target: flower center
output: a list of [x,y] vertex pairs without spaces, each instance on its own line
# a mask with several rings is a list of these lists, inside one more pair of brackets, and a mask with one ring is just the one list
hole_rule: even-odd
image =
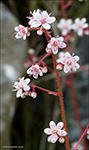
[[57,133],[57,129],[54,129],[53,132],[56,133]]
[[41,21],[42,24],[46,23],[46,18],[42,18]]
[[71,59],[70,61],[69,59],[67,62],[68,65],[71,65],[72,63]]
[[58,44],[55,40],[53,43],[54,46],[57,46]]
[[68,29],[68,25],[66,23],[64,27],[66,29]]

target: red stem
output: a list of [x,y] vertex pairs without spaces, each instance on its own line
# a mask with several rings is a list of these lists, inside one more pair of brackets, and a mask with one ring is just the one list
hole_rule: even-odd
[[55,95],[56,96],[60,94],[57,92],[51,91],[47,89],[40,87],[36,85],[30,84],[31,85],[29,86],[34,88],[32,89],[37,88],[48,93],[48,94]]
[[27,26],[28,31],[37,30],[41,29],[39,28],[28,28]]
[[62,120],[64,124],[64,127],[67,133],[67,135],[65,137],[65,141],[67,150],[70,150],[69,142],[68,133],[66,121],[65,112],[63,100],[63,96],[61,86],[59,73],[57,69],[56,68],[56,59],[54,54],[52,53],[53,60],[56,73],[57,79],[58,89],[60,94],[59,95],[60,102],[61,110]]
[[89,71],[79,62],[78,62],[81,68],[88,74],[89,74]]
[[75,0],[70,0],[64,5],[64,9],[66,9],[70,7],[74,1]]
[[[61,108],[62,120],[64,124],[64,127],[67,133],[67,135],[65,137],[65,141],[67,150],[70,150],[69,142],[68,133],[66,121],[65,112],[63,100],[63,96],[61,86],[59,73],[57,69],[56,70],[56,66],[57,62],[56,64],[56,58],[54,54],[52,53],[53,60],[56,73],[57,81],[59,93],[60,104]],[[45,28],[44,30],[45,35],[48,43],[49,42],[50,38],[52,38],[52,37]]]
[[64,6],[64,1],[63,0],[59,0],[61,7],[62,15],[64,19],[68,18],[66,16],[65,6],[64,8],[65,4]]
[[[81,135],[82,135],[84,130],[81,122],[81,119],[79,111],[78,106],[77,100],[75,92],[73,78],[73,74],[71,74],[69,75],[70,79],[70,84],[71,82],[70,87],[73,100],[74,108],[77,120],[81,131]],[[83,142],[84,144],[84,148],[87,149],[86,143],[86,139],[84,138]]]
[[47,54],[40,60],[38,64],[39,64],[46,58],[52,54],[53,53],[49,53]]
[[[89,124],[88,124],[85,130],[79,140],[77,144],[73,150],[76,150],[77,147],[85,135],[87,131],[88,127],[89,129]],[[87,150],[87,149],[86,148],[86,150]]]

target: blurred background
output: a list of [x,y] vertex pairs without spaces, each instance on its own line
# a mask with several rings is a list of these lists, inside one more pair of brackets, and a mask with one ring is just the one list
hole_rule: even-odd
[[[30,97],[26,97],[25,99],[17,98],[15,97],[16,92],[12,92],[14,82],[19,80],[17,79],[22,76],[29,77],[26,73],[27,68],[23,65],[26,61],[29,54],[28,53],[29,48],[33,48],[35,51],[35,55],[40,58],[45,55],[46,40],[44,35],[38,36],[35,31],[31,31],[31,36],[24,41],[22,39],[16,40],[14,33],[14,27],[20,24],[25,25],[23,26],[28,26],[28,20],[26,17],[30,15],[30,11],[32,11],[36,9],[47,10],[48,13],[52,12],[52,16],[56,16],[56,21],[52,25],[52,35],[55,36],[60,35],[59,29],[56,26],[59,21],[62,17],[60,6],[60,0],[53,0],[49,1],[43,0],[44,1],[32,0],[34,1],[26,0],[1,0],[0,4],[1,36],[1,126],[0,130],[1,136],[1,149],[12,149],[37,150],[65,150],[65,144],[61,144],[57,141],[55,144],[47,143],[47,135],[43,133],[44,128],[48,127],[51,120],[55,121],[57,123],[61,121],[61,117],[60,106],[58,97],[49,95],[45,92],[38,90],[36,90],[38,97],[34,99]],[[88,97],[89,99],[88,84],[88,75],[81,69],[76,73],[74,75],[74,84],[78,102],[79,110],[82,120],[82,124],[84,128],[85,128],[89,121],[89,102]],[[70,144],[76,141],[80,138],[80,130],[76,118],[74,110],[73,103],[71,96],[70,89],[65,83],[61,82],[63,91],[64,102],[66,115],[66,118],[69,135]],[[75,33],[75,40],[71,44],[71,49],[75,54],[80,56],[80,62],[88,69],[89,59],[89,47],[88,36],[84,35],[81,39]],[[86,17],[89,23],[88,9],[89,3],[88,1],[79,2],[78,0],[75,0],[72,6],[68,8],[67,13],[67,17],[72,19]],[[40,77],[36,80],[32,79],[32,82],[37,85],[54,91],[58,91],[57,90],[56,78],[54,74],[47,73],[42,77]],[[45,60],[45,61],[49,66],[53,68],[52,58],[50,57]],[[60,75],[61,75],[68,79],[68,75],[65,75],[61,70]],[[13,146],[8,148],[4,146]],[[66,3],[69,0],[65,0]]]

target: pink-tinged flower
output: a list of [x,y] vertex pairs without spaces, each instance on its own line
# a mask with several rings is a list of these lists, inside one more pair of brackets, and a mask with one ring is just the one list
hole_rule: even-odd
[[43,33],[43,32],[41,28],[38,30],[37,29],[37,33],[40,37]]
[[64,37],[65,36],[70,32],[72,25],[72,20],[70,19],[64,20],[66,19],[61,19],[59,23],[58,22],[57,26],[61,31],[61,33]]
[[[71,55],[69,54],[71,53],[67,52],[65,53],[60,53],[60,57],[61,58],[57,59],[57,63],[58,63],[56,67],[56,68],[62,70],[60,69],[64,68],[64,72],[66,73],[71,72],[75,72],[78,68],[79,70],[80,65],[76,62],[79,60],[79,56],[72,56],[75,54]],[[60,64],[62,68],[59,68],[59,66]]]
[[56,19],[55,17],[50,17],[51,14],[48,14],[47,11],[43,11],[41,12],[38,8],[36,12],[36,10],[32,11],[34,12],[30,14],[32,14],[32,17],[28,17],[29,20],[30,18],[29,24],[31,27],[32,28],[41,26],[46,29],[47,29],[47,30],[51,28],[50,24],[54,22]]
[[88,23],[84,23],[86,22],[86,18],[81,18],[83,19],[77,18],[76,18],[73,25],[72,24],[72,29],[77,32],[78,35],[81,36],[83,35],[83,30],[87,28],[88,27]]
[[47,46],[46,51],[48,53],[52,51],[53,54],[57,54],[58,52],[58,48],[65,48],[66,46],[67,45],[63,42],[64,38],[62,37],[55,37],[57,38],[54,37],[53,36]]
[[20,98],[25,98],[26,96],[30,96],[30,91],[24,91],[26,92],[22,92],[20,96],[22,97]]
[[43,74],[39,66],[40,65],[35,64],[37,65],[33,65],[27,70],[27,74],[32,75],[33,75],[33,76],[36,80],[38,77],[38,75],[43,76]]
[[[20,78],[19,77],[19,82],[15,82],[13,86],[13,87],[17,89],[13,89],[13,91],[17,91],[16,96],[18,99],[21,95],[21,97],[24,97],[27,93],[23,93],[23,91],[26,92],[28,92],[30,89],[29,85],[28,85],[30,81],[30,79],[28,78],[24,80],[24,77]],[[24,94],[24,96],[22,95]]]
[[17,26],[14,28],[17,33],[15,33],[16,35],[14,36],[18,39],[23,38],[24,41],[26,38],[26,36],[30,36],[30,32],[28,32],[27,27],[22,26],[24,25],[20,25],[18,26]]
[[47,142],[50,142],[55,143],[58,139],[59,141],[59,142],[63,143],[64,142],[64,138],[63,137],[67,135],[67,133],[63,128],[62,130],[63,126],[63,122],[60,122],[56,125],[54,121],[51,121],[49,124],[50,128],[48,128],[44,129],[44,132],[48,135],[50,135],[47,140],[49,141]]
[[47,67],[45,66],[41,69],[43,73],[47,73]]
[[64,65],[61,63],[61,58],[66,54],[63,52],[59,52],[57,62],[58,63],[56,67],[56,69],[61,70],[62,70]]
[[35,92],[31,92],[31,96],[32,98],[36,98],[37,97],[37,93]]

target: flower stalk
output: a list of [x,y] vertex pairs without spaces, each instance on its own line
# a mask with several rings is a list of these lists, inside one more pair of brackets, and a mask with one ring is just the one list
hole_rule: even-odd
[[[89,124],[88,124],[85,130],[79,140],[77,144],[73,150],[77,150],[76,149],[81,141],[83,139],[87,132],[88,127],[89,129]],[[86,148],[86,150],[87,150],[87,149]]]
[[65,112],[63,100],[63,96],[61,86],[59,73],[57,69],[56,68],[56,59],[54,54],[52,54],[54,65],[56,73],[57,81],[59,93],[61,93],[59,95],[61,110],[62,120],[64,124],[64,127],[67,133],[67,135],[65,137],[65,141],[67,150],[70,150],[69,142],[68,133],[66,121]]
[[[74,88],[73,78],[73,74],[71,74],[69,75],[70,79],[70,88],[73,100],[74,108],[77,120],[81,131],[81,136],[83,134],[84,130],[82,125],[81,118],[79,111],[77,100]],[[84,145],[84,148],[87,149],[87,145],[85,137],[83,141]]]
[[[56,64],[56,58],[54,54],[52,53],[53,60],[54,64],[55,72],[56,72],[57,82],[59,94],[60,103],[61,109],[62,120],[64,124],[64,127],[67,133],[67,135],[65,137],[65,141],[67,150],[70,150],[69,139],[68,137],[68,133],[66,121],[65,112],[63,100],[63,96],[61,86],[59,73],[57,69],[56,70],[56,66],[57,62]],[[50,35],[46,29],[45,31],[45,35],[47,39],[48,43],[49,42],[49,38],[52,37],[48,35]]]

